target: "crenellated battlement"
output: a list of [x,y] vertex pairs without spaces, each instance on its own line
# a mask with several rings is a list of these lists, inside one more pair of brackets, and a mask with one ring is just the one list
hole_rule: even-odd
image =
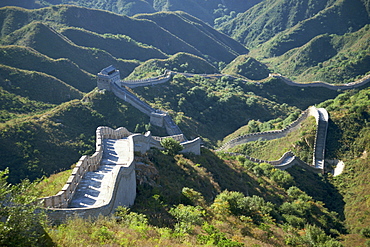
[[[325,145],[326,139],[329,116],[327,112],[324,108],[317,108],[313,106],[306,110],[293,122],[285,128],[281,130],[276,130],[263,132],[253,133],[237,137],[226,143],[219,149],[216,151],[223,151],[247,142],[259,140],[271,140],[284,137],[298,127],[301,122],[309,116],[314,116],[316,120],[316,131],[313,156],[313,162],[311,166],[307,165],[315,171],[325,172],[324,171]],[[232,155],[241,155],[253,162],[258,163],[268,163],[280,169],[284,170],[294,165],[304,165],[305,163],[299,159],[290,151],[287,151],[279,160],[273,161],[269,161],[257,159],[243,154],[233,153],[228,153]]]

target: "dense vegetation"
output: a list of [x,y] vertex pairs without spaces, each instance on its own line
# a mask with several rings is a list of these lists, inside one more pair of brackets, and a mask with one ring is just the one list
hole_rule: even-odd
[[[111,93],[101,94],[93,92],[85,96],[84,101],[74,100],[64,103],[50,110],[40,113],[13,119],[0,125],[1,153],[1,171],[8,167],[10,168],[9,181],[13,183],[17,182],[21,179],[26,178],[33,180],[39,178],[43,175],[49,175],[58,171],[67,169],[76,162],[82,154],[92,154],[95,149],[95,131],[98,126],[109,126],[113,128],[124,126],[130,130],[139,132],[146,131],[145,127],[148,123],[148,118],[131,106],[125,104]],[[27,102],[27,107],[33,107],[32,102]],[[160,130],[157,134],[162,135],[163,131]],[[129,121],[134,117],[137,121]],[[151,127],[155,134],[155,128]]]
[[212,25],[218,18],[218,22],[235,13],[240,13],[245,11],[257,3],[261,2],[263,0],[216,0],[212,1],[194,0],[154,0],[122,0],[118,1],[114,0],[92,0],[88,1],[84,0],[45,0],[41,1],[33,0],[5,0],[0,3],[0,7],[12,5],[27,8],[38,8],[45,7],[56,4],[69,4],[92,8],[111,11],[119,14],[123,14],[132,16],[139,13],[153,13],[159,11],[178,11],[178,10],[186,12]]
[[174,55],[167,59],[152,59],[147,61],[143,63],[134,70],[125,80],[148,78],[158,76],[163,74],[165,70],[170,70],[176,72],[180,72],[202,74],[211,74],[219,72],[216,68],[204,59],[190,54],[181,52]]
[[[316,131],[316,123],[314,117],[310,117],[301,123],[300,129],[288,133],[286,137],[281,138],[267,141],[259,141],[261,140],[246,143],[238,146],[230,150],[230,151],[242,154],[248,155],[248,156],[264,160],[277,160],[281,157],[283,153],[290,151],[294,153],[302,160],[308,164],[312,164],[312,156]],[[252,120],[247,126],[251,133],[255,127],[260,128],[264,127],[263,131],[267,131],[266,126],[263,124],[256,125]]]
[[275,0],[273,1],[263,1],[242,14],[238,15],[221,26],[220,30],[244,44],[251,50],[251,54],[258,58],[272,58],[262,61],[268,64],[271,70],[295,78],[300,81],[306,81],[321,80],[329,82],[341,83],[346,80],[354,80],[357,76],[367,74],[368,54],[368,34],[366,25],[369,24],[370,18],[369,5],[368,1],[352,0],[323,1],[319,0],[304,1],[296,0]]
[[345,203],[344,212],[346,220],[346,224],[350,234],[344,237],[346,246],[351,246],[365,244],[369,244],[368,226],[370,225],[368,214],[370,210],[368,201],[369,195],[369,178],[368,174],[370,163],[368,152],[370,141],[369,139],[370,135],[369,121],[370,113],[370,89],[365,89],[358,92],[352,91],[342,94],[334,100],[330,100],[322,103],[321,106],[325,107],[329,110],[331,117],[331,122],[329,126],[329,131],[327,151],[328,158],[338,158],[344,161],[346,165],[345,171],[342,175],[333,178],[333,182],[343,196],[343,199]]
[[239,56],[227,65],[222,71],[222,73],[230,75],[239,76],[252,80],[259,80],[264,79],[268,77],[270,72],[266,65],[263,64],[251,57],[246,55],[243,55]]

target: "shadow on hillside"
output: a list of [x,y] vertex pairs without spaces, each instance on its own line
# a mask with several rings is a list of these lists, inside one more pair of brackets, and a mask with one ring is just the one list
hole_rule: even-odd
[[245,168],[235,163],[235,160],[225,161],[208,149],[201,149],[202,155],[185,154],[173,157],[165,155],[156,150],[152,150],[147,157],[154,165],[158,172],[159,176],[156,180],[154,186],[144,183],[138,185],[135,203],[132,208],[133,211],[147,215],[150,224],[170,227],[174,222],[173,217],[168,214],[168,209],[174,205],[183,204],[192,204],[192,202],[182,194],[182,190],[185,186],[201,193],[205,199],[208,205],[212,204],[216,196],[221,192],[225,190],[242,192],[246,196],[258,195],[274,203],[281,203],[281,199],[277,195],[276,191],[272,190],[267,190],[266,187],[260,186],[260,182],[265,185],[266,181],[261,178],[252,177],[245,172]]
[[[219,185],[219,190],[216,194],[225,190],[242,192],[244,195],[248,196],[257,195],[262,197],[266,200],[278,204],[282,203],[282,199],[277,195],[279,193],[278,190],[268,190],[267,188],[271,185],[269,181],[266,180],[262,177],[257,177],[249,175],[246,171],[246,168],[241,165],[233,159],[229,161],[219,158],[216,154],[211,151],[207,149],[202,149],[202,156],[193,156],[191,160],[195,163],[199,163],[211,173],[215,182]],[[213,196],[212,202],[214,198]]]
[[294,178],[297,187],[306,192],[310,196],[316,200],[324,202],[326,209],[327,207],[330,211],[334,211],[338,213],[341,220],[345,219],[344,218],[344,208],[345,204],[343,196],[339,192],[326,178],[325,175],[317,174],[310,171],[302,167],[298,166],[295,166],[288,169],[287,170]]

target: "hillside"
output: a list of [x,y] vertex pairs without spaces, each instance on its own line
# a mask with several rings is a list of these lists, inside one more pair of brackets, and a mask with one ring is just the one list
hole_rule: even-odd
[[[212,60],[229,62],[237,55],[249,52],[236,41],[221,33],[215,30],[208,25],[186,13],[182,12],[159,12],[161,13],[149,14],[141,14],[133,16],[139,19],[145,19],[153,21],[170,32],[174,34],[182,40],[191,45],[199,50],[204,54],[210,57]],[[188,35],[190,33],[193,35]]]
[[271,71],[282,74],[303,82],[320,80],[332,83],[340,83],[352,81],[368,72],[368,51],[369,47],[367,33],[368,25],[370,21],[369,3],[361,0],[350,1],[346,0],[326,1],[309,1],[275,0],[273,1],[264,1],[254,6],[247,11],[224,23],[219,29],[242,43],[251,51],[250,55],[267,65]]
[[[220,30],[251,48],[268,41],[264,46],[264,54],[269,56],[280,55],[293,48],[301,46],[316,36],[324,33],[342,35],[347,32],[351,32],[356,31],[369,22],[368,3],[360,0],[351,1],[347,0],[325,1],[314,0],[309,3],[305,1],[278,0],[272,1],[263,1],[224,25]],[[262,30],[265,32],[258,32]]]
[[211,74],[219,72],[216,68],[204,59],[190,54],[184,53],[178,53],[167,59],[152,59],[147,61],[143,63],[134,70],[126,79],[140,79],[146,77],[152,77],[157,76],[162,74],[164,69],[181,72],[185,72],[199,74]]
[[262,1],[263,0],[217,0],[213,1],[191,0],[165,0],[156,1],[150,0],[104,0],[106,1],[98,0],[85,1],[83,0],[74,1],[68,0],[46,0],[42,1],[30,0],[13,0],[11,1],[5,0],[0,3],[0,7],[7,6],[17,6],[27,8],[37,8],[46,7],[50,5],[64,4],[68,4],[104,10],[131,16],[141,13],[152,13],[162,11],[184,11],[210,24],[213,24],[214,20],[230,14],[230,12],[240,13],[245,11],[254,5]]
[[[28,47],[20,46],[0,46],[0,62],[1,64],[20,69],[41,72],[55,77],[67,84],[75,88],[84,92],[87,92],[94,88],[96,83],[94,76],[79,68],[76,64],[65,58],[54,59],[42,54],[35,50]],[[70,73],[65,73],[66,70]]]
[[40,112],[44,111],[49,108],[53,107],[54,105],[46,104],[28,99],[12,93],[7,92],[7,91],[0,87],[0,123],[2,123],[15,118],[19,118],[26,115],[31,114],[36,114]]
[[301,47],[293,49],[278,57],[267,60],[269,64],[286,75],[301,81],[303,80],[310,81],[317,80],[335,82],[348,82],[357,76],[366,74],[369,70],[368,68],[370,52],[369,33],[369,24],[357,31],[343,35],[321,35],[316,37]]
[[[123,73],[127,73],[137,65],[137,62],[129,61],[129,62],[114,58],[113,56],[105,51],[97,49],[77,46],[56,32],[51,28],[40,22],[31,22],[31,23],[15,31],[4,38],[2,43],[5,45],[16,45],[30,47],[47,56],[54,59],[66,58],[74,62],[82,69],[90,73],[95,74],[101,70],[106,64],[117,64],[117,67],[121,69]],[[89,90],[93,90],[92,84],[89,89]]]
[[[144,115],[130,105],[127,105],[110,93],[104,94],[93,92],[85,96],[84,102],[77,100],[69,101],[51,109],[41,113],[7,121],[0,125],[0,137],[1,141],[0,148],[0,159],[3,161],[0,168],[2,170],[9,166],[10,172],[9,181],[15,183],[21,179],[28,178],[32,180],[39,178],[43,175],[49,175],[62,170],[68,169],[72,164],[76,163],[82,154],[91,154],[95,149],[95,132],[97,127],[106,125],[115,128],[123,126],[132,131],[145,131],[144,127],[149,121],[148,117]],[[129,120],[135,117],[135,122]],[[151,129],[156,133],[156,128]],[[40,105],[36,108],[40,110]]]
[[369,237],[368,233],[369,229],[370,219],[368,216],[369,208],[368,197],[369,199],[369,158],[368,153],[370,141],[370,134],[368,121],[370,116],[369,99],[370,93],[370,89],[365,89],[358,92],[352,91],[342,94],[335,99],[324,102],[321,105],[329,110],[332,120],[329,126],[329,134],[327,142],[327,154],[329,159],[336,158],[344,161],[346,166],[343,174],[332,179],[333,184],[338,188],[339,192],[343,195],[343,199],[345,203],[344,212],[347,227],[350,234],[343,237],[345,246],[359,246],[367,244]]
[[311,18],[309,18],[278,34],[263,45],[263,53],[269,56],[280,55],[293,48],[298,47],[303,45],[316,36],[327,33],[332,34],[342,35],[348,32],[352,32],[358,30],[370,22],[370,13],[367,11],[368,7],[363,1],[359,0],[352,1],[350,0],[337,0],[330,6],[324,9]]
[[[230,38],[214,30],[200,21],[189,16],[175,19],[174,25],[182,26],[186,27],[187,32],[179,32],[174,28],[167,30],[164,25],[169,22],[164,20],[176,15],[169,15],[155,22],[147,20],[118,15],[108,12],[78,7],[66,6],[59,6],[51,8],[45,8],[33,11],[17,8],[1,8],[0,13],[2,25],[2,36],[10,35],[8,43],[13,42],[21,37],[15,37],[18,29],[22,27],[26,27],[32,22],[43,22],[37,25],[37,31],[33,25],[22,32],[30,33],[26,36],[18,43],[33,44],[26,41],[40,33],[50,36],[49,39],[58,41],[56,43],[62,43],[56,37],[63,38],[65,37],[54,31],[60,28],[60,24],[69,27],[81,28],[93,32],[100,34],[108,33],[118,35],[124,35],[129,37],[135,41],[152,46],[167,54],[174,54],[178,52],[186,52],[200,56],[208,56],[211,58],[217,54],[217,59],[226,62],[230,61],[234,58],[236,54],[248,52],[244,47]],[[202,32],[198,32],[196,39],[192,38],[189,43],[183,39],[187,33],[195,31],[194,24],[197,24]],[[98,55],[103,56],[102,51],[94,50]],[[201,45],[206,41],[208,42],[208,46]],[[51,27],[54,28],[49,31],[45,30]],[[40,27],[47,24],[49,27]],[[41,45],[37,41],[35,45]],[[79,16],[84,16],[84,18],[79,18]],[[93,25],[91,20],[94,20]],[[186,35],[190,37],[193,35]],[[14,32],[15,34],[9,35]]]
[[254,80],[259,80],[264,79],[268,77],[270,72],[266,65],[263,64],[259,62],[255,59],[247,55],[240,55],[226,66],[222,71],[223,74],[225,74],[237,76],[241,76],[247,79]]
[[98,48],[106,51],[118,58],[127,59],[136,59],[141,61],[145,61],[149,59],[156,58],[165,58],[168,56],[156,48],[139,43],[127,36],[123,35],[118,35],[106,34],[102,35],[81,29],[73,28],[66,28],[61,30],[61,33],[73,42],[78,45],[87,47]]
[[0,65],[0,86],[5,90],[9,92],[29,99],[46,103],[58,104],[74,99],[79,99],[82,97],[82,93],[76,89],[68,85],[60,80],[56,78],[40,72],[24,70],[18,69],[3,65]]
[[[338,84],[350,82],[369,73],[370,55],[370,8],[368,0],[217,0],[213,1],[195,0],[76,0],[4,1],[0,5],[0,38],[0,185],[1,217],[0,230],[0,246],[173,246],[367,246],[370,242],[369,192],[370,92],[367,84],[352,90],[286,84],[289,79],[308,83],[319,80]],[[97,91],[96,74],[110,64],[120,70],[122,80],[141,79],[162,75],[167,69],[172,71],[170,80],[161,84],[127,89],[152,107],[167,112],[189,140],[198,137],[202,138],[201,155],[185,154],[170,155],[154,148],[143,154],[135,153],[137,181],[137,197],[131,209],[119,208],[114,216],[95,219],[70,219],[62,224],[51,225],[34,212],[36,205],[31,203],[39,195],[51,195],[62,187],[70,170],[83,154],[91,155],[95,149],[95,135],[97,126],[124,127],[137,134],[150,130],[153,136],[167,136],[165,129],[151,125],[149,117],[108,91]],[[283,171],[266,164],[253,163],[242,156],[232,156],[222,152],[212,151],[231,139],[247,133],[281,129],[289,124],[311,105],[327,108],[330,117],[325,154],[325,174],[318,174],[299,166]],[[257,141],[235,147],[233,151],[268,160],[278,159],[285,151],[291,150],[304,162],[311,163],[316,124],[314,118],[307,118],[299,129],[280,139],[267,141]],[[336,177],[332,175],[338,159],[345,163],[344,172]],[[29,8],[9,7],[10,3]],[[62,5],[58,3],[70,3],[76,6]]]

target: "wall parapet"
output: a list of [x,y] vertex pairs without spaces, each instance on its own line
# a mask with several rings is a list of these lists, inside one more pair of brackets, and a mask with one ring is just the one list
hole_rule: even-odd
[[293,166],[297,165],[316,173],[321,173],[322,169],[312,166],[311,166],[307,164],[301,160],[290,151],[284,153],[282,157],[278,160],[272,161],[263,160],[254,158],[243,154],[237,153],[232,153],[226,152],[229,154],[235,156],[242,156],[255,163],[265,163],[273,165],[276,168],[281,170],[285,170]]
[[297,119],[283,129],[279,130],[273,130],[269,131],[252,133],[240,136],[237,137],[227,142],[221,146],[222,147],[217,150],[218,151],[226,150],[241,144],[251,141],[255,141],[260,139],[264,140],[265,139],[269,139],[269,140],[283,137],[293,130],[296,127],[304,120],[306,119],[309,114],[309,110],[304,110],[301,114]]
[[316,115],[317,125],[317,129],[315,137],[314,147],[313,158],[313,166],[320,169],[324,170],[325,148],[326,144],[327,130],[328,126],[329,116],[328,112],[323,108],[319,108],[317,109],[316,110],[317,114]]
[[126,86],[130,88],[133,88],[143,86],[151,86],[167,82],[171,79],[171,72],[167,70],[166,70],[164,74],[156,77],[146,78],[147,79],[131,80],[120,80],[121,86]]
[[[134,151],[145,153],[152,147],[161,149],[160,140],[167,137],[153,137],[149,131],[143,135],[141,134],[133,134],[125,128],[121,127],[115,130],[109,127],[101,126],[96,129],[96,152],[91,156],[87,156],[85,155],[80,158],[63,188],[55,195],[38,199],[44,208],[56,210],[57,209],[63,209],[67,208],[71,201],[79,184],[86,173],[92,171],[96,171],[99,167],[102,160],[104,148],[103,139],[121,139],[127,137],[129,140],[130,146],[130,150],[133,150],[129,161],[126,166],[131,167],[134,161]],[[198,138],[188,142],[181,133],[180,135],[169,136],[179,141],[184,148],[182,152],[191,152],[200,155],[200,147],[201,139]],[[79,210],[84,213],[81,208],[68,209],[71,210]],[[130,198],[128,199],[132,200],[134,199]]]
[[244,154],[239,153],[227,152],[225,152],[233,156],[242,156],[253,162],[258,163],[265,163],[270,164],[274,166],[277,166],[282,164],[288,157],[292,157],[295,155],[291,152],[293,151],[288,151],[282,155],[280,159],[273,161],[262,160],[260,159],[254,158]]
[[363,86],[369,82],[370,82],[370,74],[363,77],[355,81],[349,83],[343,84],[331,84],[324,82],[320,81],[316,81],[311,83],[301,83],[295,82],[290,79],[283,76],[279,74],[270,74],[271,77],[278,78],[285,82],[287,85],[301,87],[324,87],[333,90],[343,90],[352,89]]
[[[327,111],[323,108],[317,108],[313,106],[303,112],[300,117],[293,122],[283,130],[272,131],[253,133],[238,137],[224,144],[221,148],[215,151],[221,151],[250,141],[254,141],[266,136],[269,135],[270,139],[274,139],[282,137],[280,133],[285,133],[284,136],[291,131],[291,129],[296,127],[301,121],[305,119],[309,116],[314,116],[316,120],[316,132],[314,144],[313,158],[313,162],[311,166],[301,161],[299,162],[295,160],[299,159],[292,153],[290,151],[285,153],[279,160],[275,161],[269,161],[257,159],[243,154],[226,152],[233,155],[241,155],[245,157],[253,162],[258,163],[266,163],[271,164],[280,169],[286,169],[290,167],[292,162],[295,162],[300,165],[305,164],[311,168],[320,170],[322,173],[324,170],[324,164],[325,146],[328,124],[329,116]],[[291,159],[287,161],[286,160],[289,156]]]
[[96,131],[96,149],[95,153],[91,156],[83,155],[79,160],[73,170],[66,183],[61,190],[56,195],[45,197],[39,199],[43,207],[48,208],[66,208],[69,204],[75,192],[75,191],[86,172],[93,171],[97,170],[100,165],[102,159],[103,153],[103,148],[102,139],[119,139],[133,134],[125,128],[121,127],[115,130],[104,126],[99,126]]

